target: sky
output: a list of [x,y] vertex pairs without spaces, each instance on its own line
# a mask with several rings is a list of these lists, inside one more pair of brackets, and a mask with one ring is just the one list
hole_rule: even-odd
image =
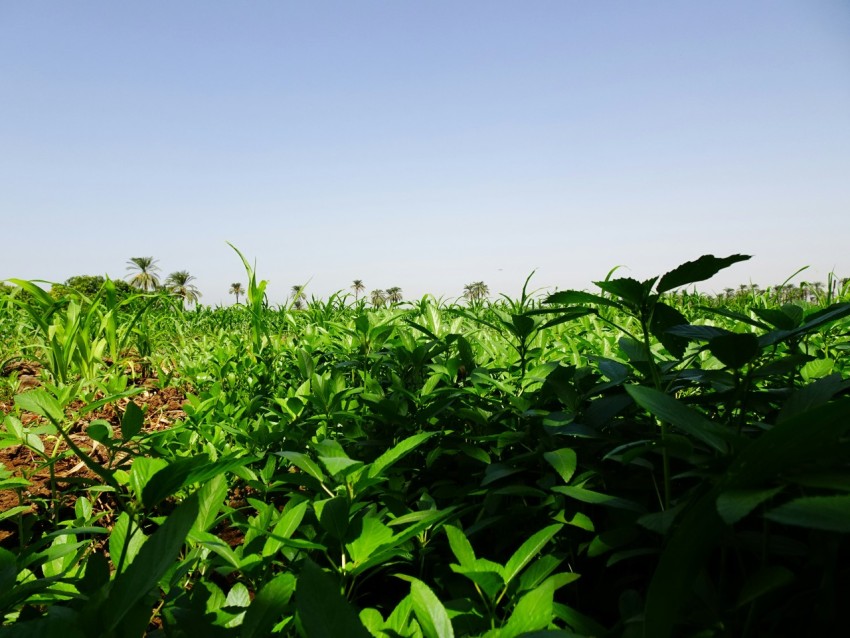
[[130,257],[153,256],[162,274],[188,269],[208,305],[233,303],[229,284],[247,279],[230,241],[254,263],[273,303],[283,303],[293,285],[307,283],[306,293],[322,298],[361,279],[368,290],[400,286],[408,300],[430,293],[448,300],[462,295],[464,284],[483,280],[492,292],[516,296],[533,270],[530,289],[590,289],[616,265],[618,275],[646,279],[705,254],[754,256],[699,286],[707,292],[742,283],[777,284],[807,265],[794,282],[850,276],[850,3],[845,0],[721,0],[693,2],[539,0],[319,1],[142,1],[0,2],[0,277],[61,281],[80,274],[126,277]]

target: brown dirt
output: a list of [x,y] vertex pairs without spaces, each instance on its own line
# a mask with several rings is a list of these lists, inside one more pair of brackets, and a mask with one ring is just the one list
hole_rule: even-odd
[[[71,440],[85,452],[103,463],[109,462],[106,449],[85,434],[89,424],[96,419],[106,420],[112,425],[115,437],[120,437],[120,421],[127,404],[132,399],[144,412],[143,433],[164,430],[186,415],[182,408],[186,396],[182,390],[170,387],[161,389],[155,386],[156,379],[149,379],[139,384],[146,390],[130,399],[122,399],[81,416],[77,414],[83,402],[76,402],[69,406],[68,416],[77,418],[69,430]],[[11,489],[0,490],[0,512],[22,505],[28,505],[33,512],[38,512],[48,503],[52,492],[49,468],[42,458],[23,444],[0,448],[0,461],[14,477],[22,477],[30,481],[30,486],[19,492]],[[53,503],[54,508],[72,507],[75,499],[76,488],[103,483],[101,479],[87,468],[85,464],[69,450],[64,441],[59,440],[54,465],[54,481],[58,495],[58,503]],[[0,547],[13,542],[17,532],[17,524],[11,520],[0,521]],[[35,414],[23,413],[19,417],[24,426],[37,425],[42,419]],[[55,437],[41,436],[47,455],[52,453],[57,441]],[[12,400],[0,403],[0,420],[15,409]],[[111,459],[113,467],[120,467],[124,458]],[[38,371],[31,365],[28,370]],[[22,366],[13,371],[23,371]]]

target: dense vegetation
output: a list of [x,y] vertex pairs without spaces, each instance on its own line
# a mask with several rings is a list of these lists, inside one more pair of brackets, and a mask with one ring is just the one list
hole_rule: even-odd
[[[488,302],[484,282],[476,282],[463,307],[430,299],[369,310],[361,281],[353,301],[345,296],[273,309],[264,304],[265,287],[244,259],[249,284],[230,287],[244,305],[187,311],[158,292],[127,292],[106,279],[96,291],[65,287],[52,296],[30,282],[15,280],[0,299],[2,433],[3,459],[29,457],[29,467],[0,470],[0,488],[15,501],[0,514],[0,637],[13,636],[400,636],[725,636],[832,635],[847,624],[841,603],[850,597],[850,403],[846,352],[850,345],[850,304],[845,290],[795,299],[750,289],[721,300],[677,292],[747,257],[703,257],[648,281],[612,277],[597,283],[598,292],[569,291]],[[158,426],[151,397],[168,391],[185,396],[180,419]]]

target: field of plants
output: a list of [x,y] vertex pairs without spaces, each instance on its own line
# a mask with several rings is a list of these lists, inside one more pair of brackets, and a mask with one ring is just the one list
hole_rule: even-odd
[[378,309],[342,295],[296,307],[267,307],[264,287],[247,260],[244,304],[188,311],[161,292],[121,294],[109,279],[94,295],[65,287],[52,295],[31,281],[13,280],[0,298],[0,637],[303,636],[308,638],[701,636],[850,636],[845,605],[850,596],[850,296],[845,289],[791,302],[777,291],[752,290],[720,300],[683,291],[748,257],[701,257],[647,281],[608,276],[592,289],[446,304],[431,297]]

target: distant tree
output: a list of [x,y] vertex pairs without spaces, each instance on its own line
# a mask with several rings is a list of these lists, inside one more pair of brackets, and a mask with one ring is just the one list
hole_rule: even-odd
[[245,294],[245,291],[241,283],[237,282],[236,283],[232,283],[229,290],[229,294],[235,295],[236,299],[236,304],[240,303],[239,302],[239,296]]
[[184,305],[190,305],[197,302],[201,295],[196,286],[192,283],[196,278],[187,271],[175,271],[166,278],[164,286],[167,291],[181,299]]
[[[98,293],[105,284],[106,280],[103,276],[80,275],[70,277],[62,284],[53,285],[50,290],[50,295],[57,299],[73,291],[77,292],[87,297],[92,297]],[[125,298],[135,291],[127,282],[120,280],[112,280],[118,298]]]
[[386,295],[386,299],[390,304],[394,304],[402,302],[402,289],[399,287],[392,287],[385,291]]
[[464,297],[472,302],[478,302],[480,301],[489,295],[489,287],[482,281],[477,281],[466,285],[464,288]]
[[355,279],[351,287],[355,293],[355,302],[358,302],[359,294],[365,291],[365,286],[362,280],[359,279]]
[[147,292],[156,290],[159,286],[159,279],[157,274],[159,270],[153,257],[134,257],[129,260],[127,270],[133,271],[129,276],[129,285]]
[[375,289],[370,294],[370,302],[374,308],[382,307],[385,305],[387,298],[385,293],[383,290]]
[[291,289],[291,297],[293,301],[293,307],[298,310],[302,310],[304,306],[304,302],[306,299],[306,295],[303,290],[304,286],[302,285],[293,285]]

